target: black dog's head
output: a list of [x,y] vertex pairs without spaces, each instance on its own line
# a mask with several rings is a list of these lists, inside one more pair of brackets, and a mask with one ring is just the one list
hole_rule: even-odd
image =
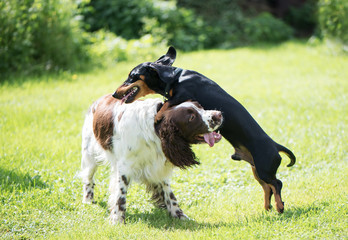
[[148,94],[157,93],[165,95],[165,90],[167,85],[175,81],[176,68],[171,66],[176,58],[176,51],[174,47],[170,47],[167,53],[154,62],[148,62],[142,63],[137,66],[130,72],[128,77],[124,83],[116,90],[113,96],[118,99],[122,99],[123,102],[130,103],[139,98]]

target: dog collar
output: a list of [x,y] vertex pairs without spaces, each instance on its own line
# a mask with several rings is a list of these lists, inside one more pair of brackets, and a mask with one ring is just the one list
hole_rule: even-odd
[[[170,91],[172,84],[175,81],[170,81],[172,82],[168,82],[166,85],[165,90],[165,95],[164,95],[166,99],[167,97],[167,100],[170,96]],[[181,68],[176,68],[173,72],[173,79],[177,79],[176,76],[182,74],[180,73],[184,70]]]

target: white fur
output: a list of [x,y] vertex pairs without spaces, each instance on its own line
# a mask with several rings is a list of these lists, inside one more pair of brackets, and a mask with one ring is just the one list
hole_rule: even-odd
[[[160,140],[154,130],[154,118],[157,111],[157,106],[161,101],[158,99],[150,99],[143,101],[137,101],[131,104],[123,104],[116,107],[115,116],[115,127],[113,141],[113,152],[116,156],[110,159],[111,164],[115,166],[116,164],[121,171],[135,181],[149,183],[157,183],[170,177],[172,172],[173,166],[166,158],[163,153]],[[118,115],[123,112],[123,114],[120,122],[118,122]]]
[[[136,101],[130,104],[123,104],[117,103],[113,109],[114,123],[114,132],[112,144],[112,150],[104,150],[95,138],[93,131],[93,114],[91,110],[88,113],[85,120],[82,133],[82,158],[81,165],[82,169],[81,174],[84,185],[84,194],[83,203],[94,203],[94,182],[93,177],[99,164],[106,161],[111,164],[111,173],[109,206],[111,211],[110,215],[112,223],[120,222],[124,222],[125,218],[124,212],[121,208],[126,206],[120,203],[120,199],[126,198],[126,193],[122,193],[122,188],[125,192],[128,188],[128,181],[136,181],[147,184],[148,189],[155,191],[161,191],[165,194],[163,201],[167,209],[173,217],[184,219],[188,218],[182,212],[172,194],[169,183],[174,166],[172,163],[167,160],[162,150],[161,142],[154,129],[154,118],[157,112],[157,105],[162,101],[158,99],[149,99],[142,101]],[[96,108],[99,103],[98,101],[92,105],[91,109]],[[122,176],[126,176],[127,182],[123,181]],[[153,186],[158,186],[158,190],[154,190]]]

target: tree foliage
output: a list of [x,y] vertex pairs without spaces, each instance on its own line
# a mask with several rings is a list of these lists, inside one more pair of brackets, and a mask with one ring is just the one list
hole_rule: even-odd
[[344,44],[348,46],[348,1],[340,0],[320,0],[319,5],[319,21],[321,30],[324,37],[336,39],[340,40]]
[[84,40],[80,30],[78,21],[75,17],[76,4],[68,0],[10,0],[0,2],[0,72],[12,70],[31,71],[38,69],[71,68],[77,68],[86,59]]
[[107,59],[111,61],[118,61],[130,59],[135,55],[134,50],[138,51],[140,55],[149,56],[148,51],[141,49],[161,45],[172,45],[181,50],[187,51],[206,48],[228,48],[262,41],[277,42],[287,40],[302,31],[311,33],[319,21],[319,27],[316,33],[322,33],[323,38],[336,39],[348,46],[348,1],[336,0],[320,0],[292,1],[303,2],[299,5],[291,7],[280,16],[274,12],[268,4],[275,1],[262,0],[258,1],[248,0],[206,0],[202,1],[188,0],[84,0],[77,1],[71,0],[7,0],[0,2],[0,73],[17,71],[32,72],[38,70],[80,69],[90,61],[100,63]]

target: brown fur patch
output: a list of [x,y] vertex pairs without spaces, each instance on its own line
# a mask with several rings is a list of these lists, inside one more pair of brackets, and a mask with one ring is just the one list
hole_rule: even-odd
[[[191,133],[190,136],[197,136],[193,132],[188,130],[193,130],[191,125],[191,129],[187,124],[183,124],[186,119],[184,115],[185,110],[181,111],[183,109],[179,108],[178,110],[169,110],[164,112],[165,117],[161,121],[154,126],[158,129],[158,134],[161,140],[162,149],[165,155],[170,162],[174,165],[180,168],[185,169],[196,164],[200,164],[196,160],[196,156],[192,150],[190,144],[183,134],[184,133]],[[165,108],[166,102],[161,109],[161,111]],[[156,117],[160,114],[158,113]]]
[[118,100],[112,97],[111,93],[110,95],[105,96],[98,100],[98,102],[95,106],[93,110],[93,131],[96,139],[102,147],[106,150],[110,150],[112,147],[112,141],[114,126],[114,122],[113,109],[115,104]]
[[119,113],[118,117],[118,121],[119,123],[122,117],[124,112],[120,112],[122,113]]

